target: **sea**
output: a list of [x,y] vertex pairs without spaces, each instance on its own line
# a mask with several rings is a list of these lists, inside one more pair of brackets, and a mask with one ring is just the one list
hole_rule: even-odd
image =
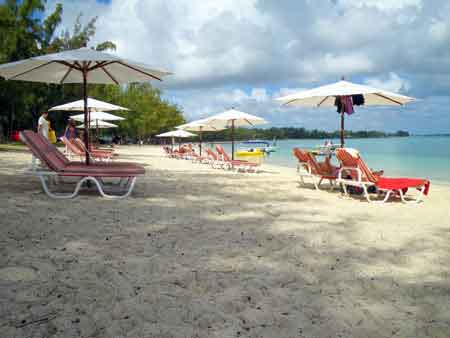
[[[346,146],[357,149],[368,166],[376,170],[384,169],[386,176],[427,178],[441,183],[450,185],[450,136],[411,136],[407,137],[394,137],[384,138],[346,139]],[[295,168],[298,163],[292,154],[292,148],[297,147],[307,149],[311,149],[323,144],[325,140],[297,139],[277,140],[278,148],[276,152],[272,153],[265,158],[265,163]],[[225,143],[224,146],[227,151],[231,152],[231,143]],[[339,140],[331,140],[335,144],[339,144]],[[236,149],[240,145],[236,143]]]

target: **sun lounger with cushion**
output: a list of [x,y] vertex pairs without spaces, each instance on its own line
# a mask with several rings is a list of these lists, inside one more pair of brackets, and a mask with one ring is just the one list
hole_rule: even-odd
[[298,148],[294,148],[293,151],[294,156],[298,159],[299,163],[298,164],[297,170],[299,174],[301,184],[305,186],[305,178],[311,179],[314,186],[318,191],[323,180],[328,180],[330,184],[330,189],[334,188],[337,177],[337,171],[338,169],[332,166],[325,163],[321,163],[316,161],[315,157],[309,152],[302,150]]
[[[40,159],[41,163],[48,169],[32,171],[32,174],[38,176],[47,195],[53,198],[65,199],[76,197],[84,183],[88,181],[94,182],[99,192],[103,197],[116,199],[128,197],[131,193],[134,187],[137,176],[145,174],[145,169],[141,166],[129,163],[96,163],[88,165],[81,162],[71,162],[52,144],[44,137],[32,131],[22,131],[20,134],[21,139],[28,147],[35,157]],[[76,183],[75,190],[71,193],[55,193],[50,191],[48,185],[55,178],[60,178],[63,177],[69,177],[80,178]],[[113,194],[105,193],[105,178],[117,178],[121,181],[115,186],[121,188]]]
[[[60,138],[66,147],[66,150],[70,160],[74,156],[78,156],[82,162],[85,157],[86,153],[86,149],[84,145],[80,139],[68,139],[64,136]],[[88,151],[90,158],[96,161],[110,161],[113,159],[114,155],[112,151],[102,150],[97,150],[93,149],[93,150]]]
[[224,164],[226,169],[234,169],[232,168],[242,169],[245,171],[254,171],[256,172],[260,166],[260,164],[242,160],[232,160],[225,151],[222,146],[218,145],[216,145],[216,150]]
[[[336,150],[336,156],[342,165],[338,177],[337,182],[341,184],[345,195],[348,195],[347,186],[357,187],[361,189],[368,202],[372,202],[369,191],[369,187],[374,187],[378,194],[384,194],[384,198],[380,202],[384,203],[388,200],[390,196],[399,196],[404,203],[411,202],[416,203],[421,201],[423,196],[428,194],[430,185],[430,181],[426,179],[400,178],[384,177],[375,173],[367,166],[358,153],[350,151],[344,148],[340,148]],[[409,188],[416,188],[418,193],[415,199],[409,200],[405,199],[405,194]]]

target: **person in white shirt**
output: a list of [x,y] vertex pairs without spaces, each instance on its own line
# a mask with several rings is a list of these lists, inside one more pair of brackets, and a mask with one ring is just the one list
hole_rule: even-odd
[[[38,121],[38,134],[42,135],[43,136],[47,139],[49,138],[49,121],[47,120],[48,114],[48,112],[43,112]],[[36,168],[36,158],[33,154],[32,157],[31,170],[35,170]]]
[[48,139],[49,137],[49,121],[47,120],[48,114],[48,112],[43,112],[41,116],[38,121],[38,133]]

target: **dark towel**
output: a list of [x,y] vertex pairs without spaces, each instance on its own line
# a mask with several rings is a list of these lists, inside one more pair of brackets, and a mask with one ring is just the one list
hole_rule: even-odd
[[[364,96],[361,94],[357,94],[352,96],[353,105],[359,106],[360,105],[364,105],[365,101]],[[337,97],[336,96],[334,105],[337,107],[337,112],[340,113],[342,109],[342,107],[340,97]]]

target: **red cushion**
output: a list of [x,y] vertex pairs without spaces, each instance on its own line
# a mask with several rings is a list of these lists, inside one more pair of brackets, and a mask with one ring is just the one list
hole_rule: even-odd
[[401,178],[397,178],[379,177],[378,181],[376,182],[376,186],[381,189],[394,190],[401,190],[409,188],[421,188],[425,186],[424,194],[427,195],[429,191],[430,181],[425,179]]

